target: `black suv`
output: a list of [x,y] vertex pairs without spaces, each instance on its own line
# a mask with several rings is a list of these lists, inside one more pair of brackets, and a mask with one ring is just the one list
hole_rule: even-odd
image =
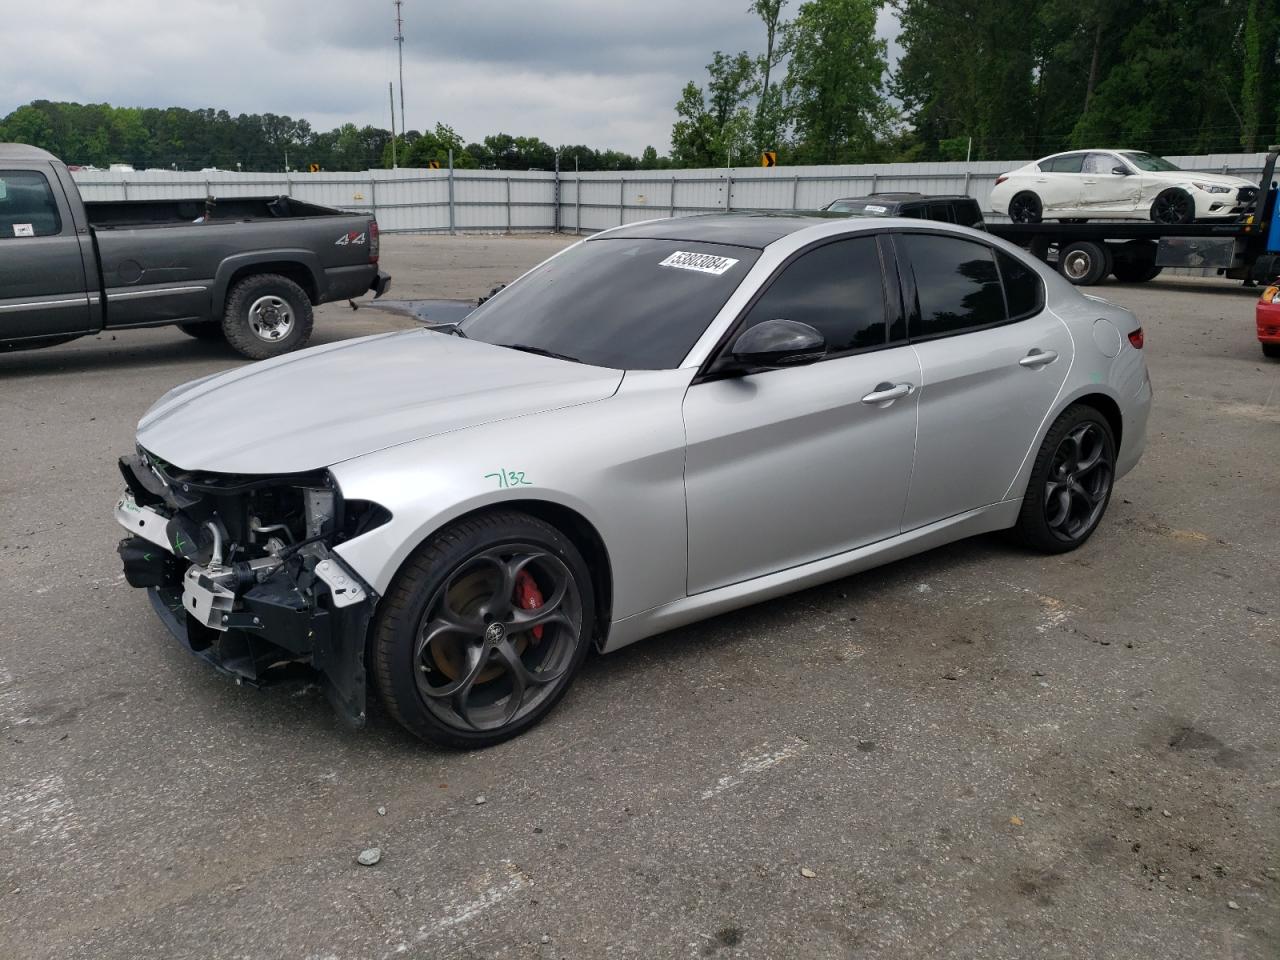
[[982,213],[977,201],[969,196],[956,195],[946,196],[931,196],[918,193],[899,192],[874,194],[869,196],[837,199],[823,209],[835,213],[843,213],[854,216],[901,217],[935,220],[952,223],[981,230],[985,229]]

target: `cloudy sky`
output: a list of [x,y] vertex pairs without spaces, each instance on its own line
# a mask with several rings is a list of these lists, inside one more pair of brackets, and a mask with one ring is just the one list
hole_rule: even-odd
[[[318,130],[348,122],[389,126],[387,83],[396,73],[392,0],[55,0],[49,3],[4,0],[4,25],[0,32],[0,117],[33,98],[139,106],[216,107],[235,113],[274,113],[306,118]],[[763,28],[747,10],[749,0],[466,0],[405,0],[405,93],[407,126],[421,129],[443,120],[469,142],[498,131],[639,153],[649,143],[666,153],[677,98],[687,79],[703,80],[712,51],[763,50]],[[880,33],[892,40],[897,26],[889,13],[881,13]]]

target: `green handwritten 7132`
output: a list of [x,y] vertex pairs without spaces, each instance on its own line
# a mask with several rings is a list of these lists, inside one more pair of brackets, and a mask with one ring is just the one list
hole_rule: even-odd
[[533,485],[532,482],[525,479],[525,472],[521,471],[507,470],[500,470],[496,472],[483,475],[487,479],[492,478],[497,480],[499,488],[505,488],[523,485]]

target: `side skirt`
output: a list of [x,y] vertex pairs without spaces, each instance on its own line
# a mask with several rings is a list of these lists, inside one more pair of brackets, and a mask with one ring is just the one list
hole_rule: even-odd
[[601,652],[610,652],[645,638],[704,619],[883,565],[967,537],[1011,527],[1016,523],[1022,502],[1020,498],[989,505],[853,550],[774,573],[677,600],[614,622],[600,648]]

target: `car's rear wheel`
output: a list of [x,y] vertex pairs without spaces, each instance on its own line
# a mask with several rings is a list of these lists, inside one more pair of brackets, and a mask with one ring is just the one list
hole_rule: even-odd
[[185,334],[196,339],[207,341],[224,340],[225,336],[221,324],[215,320],[209,320],[178,324],[179,329]]
[[382,603],[371,649],[375,680],[391,715],[417,736],[451,748],[487,747],[519,734],[547,714],[566,691],[587,653],[594,626],[594,602],[590,575],[580,553],[566,536],[542,521],[521,513],[501,512],[477,516],[451,525],[418,550],[397,576]]
[[1105,244],[1091,241],[1076,241],[1065,246],[1059,251],[1058,266],[1059,272],[1072,283],[1078,285],[1092,285],[1098,283],[1111,272],[1113,266],[1110,252]]
[[276,274],[258,274],[238,281],[228,294],[222,322],[222,330],[228,342],[244,356],[257,360],[278,356],[304,346],[310,337],[313,323],[313,307],[305,291],[290,279]]
[[1011,220],[1016,223],[1039,223],[1042,219],[1042,203],[1036,194],[1028,191],[1017,193],[1010,201],[1009,208],[1009,215]]
[[1150,215],[1153,222],[1171,225],[1192,223],[1195,218],[1195,202],[1185,190],[1174,188],[1165,191],[1158,195],[1152,205]]
[[1108,506],[1114,482],[1116,452],[1114,434],[1106,418],[1095,407],[1077,403],[1064,411],[1049,430],[1037,455],[1014,532],[1027,545],[1048,553],[1066,552],[1082,545],[1096,529]]

